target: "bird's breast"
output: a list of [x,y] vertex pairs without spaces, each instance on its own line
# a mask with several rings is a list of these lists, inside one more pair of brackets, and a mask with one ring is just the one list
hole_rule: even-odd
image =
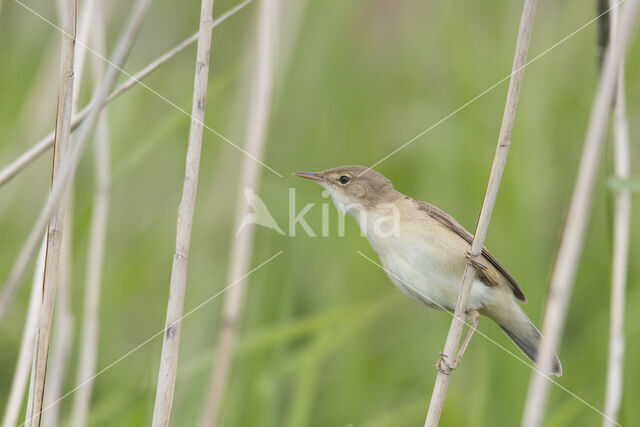
[[[465,268],[464,253],[467,249],[455,239],[436,228],[428,227],[417,228],[415,224],[405,223],[400,225],[398,233],[384,236],[375,233],[367,234],[367,238],[379,257],[390,279],[403,293],[420,303],[435,308],[453,311],[457,300],[460,282]],[[488,288],[480,282],[473,286],[469,307],[477,309],[482,305]]]

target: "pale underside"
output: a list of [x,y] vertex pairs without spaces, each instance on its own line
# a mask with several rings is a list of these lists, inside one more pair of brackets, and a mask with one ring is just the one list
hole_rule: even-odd
[[[390,279],[403,293],[420,303],[434,308],[453,311],[457,301],[462,276],[466,265],[465,254],[470,248],[471,235],[448,215],[437,208],[424,202],[419,202],[407,197],[400,202],[414,209],[401,209],[399,225],[397,232],[384,235],[375,232],[370,225],[375,222],[375,213],[369,215],[368,226],[356,218],[379,257]],[[491,307],[504,306],[505,301],[509,307],[518,299],[525,301],[524,296],[513,279],[486,249],[478,260],[487,268],[479,270],[473,283],[467,308],[487,313],[493,311]]]

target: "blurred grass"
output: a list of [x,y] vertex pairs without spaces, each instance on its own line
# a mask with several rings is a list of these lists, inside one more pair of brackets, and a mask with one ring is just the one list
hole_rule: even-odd
[[[295,238],[258,228],[254,266],[283,249],[285,253],[250,277],[247,310],[223,416],[223,426],[422,425],[435,375],[434,365],[451,321],[448,315],[425,310],[400,296],[379,269],[357,255],[356,250],[375,256],[351,219],[346,219],[346,237],[336,237],[337,213],[330,207],[330,236],[321,238],[321,204],[331,203],[320,196],[320,188],[288,176],[294,170],[319,170],[343,164],[371,165],[509,73],[521,5],[517,2],[392,2],[383,0],[307,1],[286,71],[279,79],[265,162],[286,176],[282,180],[266,170],[259,194],[283,229],[287,230],[289,186],[296,188],[297,211],[307,203],[316,204],[305,218],[320,237],[310,238],[298,227]],[[98,368],[106,366],[163,327],[189,119],[146,90],[136,87],[109,107],[114,181],[106,257]],[[559,234],[572,187],[596,82],[596,27],[592,24],[527,68],[509,159],[486,243],[516,277],[530,301],[524,309],[537,322],[540,317]],[[442,207],[471,230],[475,224],[492,159],[507,88],[505,82],[377,167],[402,192]],[[609,166],[601,168],[590,227],[560,352],[566,374],[558,381],[598,408],[603,407],[608,323],[610,248]],[[48,50],[58,49],[58,33],[9,0],[0,9],[0,50],[6,60],[0,70],[0,165],[5,165],[53,126],[56,96],[42,96],[43,116],[25,128],[20,120]],[[192,241],[186,312],[226,286],[225,275],[241,154],[210,133],[205,133],[197,210]],[[441,425],[514,425],[520,421],[530,370],[478,335],[452,380]],[[251,62],[245,51],[253,36],[255,4],[215,29],[206,124],[242,145]],[[161,344],[155,340],[96,379],[90,425],[140,425],[150,423]],[[221,298],[184,319],[181,358],[172,417],[173,425],[194,425],[198,420],[208,376]],[[5,278],[50,186],[50,158],[45,156],[0,190],[0,277]],[[125,69],[134,71],[195,30],[200,9],[196,1],[182,4],[157,0]],[[620,423],[631,426],[640,416],[640,371],[635,361],[640,355],[640,316],[639,263],[630,262],[624,396]],[[595,3],[571,1],[540,3],[530,51],[530,59],[594,17]],[[76,175],[73,306],[79,314],[94,175],[89,155]],[[28,300],[27,286],[23,286],[0,329],[0,402],[6,402]],[[188,49],[145,82],[181,107],[189,110],[195,49]],[[599,415],[552,385],[546,426],[600,424]],[[632,138],[640,133],[640,55],[637,31],[627,63],[627,97]],[[129,4],[121,0],[110,2],[109,39],[112,44]],[[516,351],[499,329],[485,320],[480,327],[490,338]],[[56,22],[53,4],[36,0],[29,5]],[[639,174],[640,152],[636,143],[632,148],[634,173]],[[214,8],[218,14],[235,4],[229,0],[219,0]],[[640,240],[640,223],[632,228],[631,244]],[[62,415],[68,416],[70,399],[63,401]],[[632,247],[630,260],[639,259],[638,247]],[[50,70],[50,79],[57,77],[57,65]],[[282,0],[285,11],[294,0]]]

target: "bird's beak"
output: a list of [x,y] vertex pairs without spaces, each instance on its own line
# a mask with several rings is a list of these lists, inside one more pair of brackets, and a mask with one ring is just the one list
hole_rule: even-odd
[[313,172],[296,172],[292,175],[299,177],[316,181],[317,182],[324,181],[325,179],[317,173]]

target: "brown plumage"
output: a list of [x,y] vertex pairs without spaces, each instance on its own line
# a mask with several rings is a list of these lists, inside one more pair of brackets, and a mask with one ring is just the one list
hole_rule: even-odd
[[[426,306],[454,312],[462,276],[466,265],[465,255],[470,247],[473,236],[447,213],[429,203],[415,200],[395,190],[389,180],[379,173],[362,166],[343,166],[316,173],[300,172],[294,175],[316,181],[328,191],[338,209],[351,215],[360,226],[372,247],[378,255],[389,278],[404,293],[412,299]],[[519,307],[519,302],[527,302],[524,294],[514,279],[492,254],[484,247],[480,263],[471,291],[467,308],[469,312],[476,311],[494,320],[530,360],[535,360],[541,334]],[[552,374],[561,375],[562,369],[559,359],[554,355]]]
[[[490,286],[495,286],[498,282],[498,275],[502,275],[511,287],[516,298],[524,303],[527,302],[525,295],[514,279],[491,253],[484,246],[482,252],[483,259],[489,263],[494,269],[477,269],[477,274],[484,279],[485,283]],[[420,210],[423,210],[427,215],[439,221],[446,227],[453,231],[470,245],[471,245],[474,236],[463,227],[452,217],[442,210],[433,205],[423,201],[414,201]],[[485,267],[488,264],[484,263]]]

